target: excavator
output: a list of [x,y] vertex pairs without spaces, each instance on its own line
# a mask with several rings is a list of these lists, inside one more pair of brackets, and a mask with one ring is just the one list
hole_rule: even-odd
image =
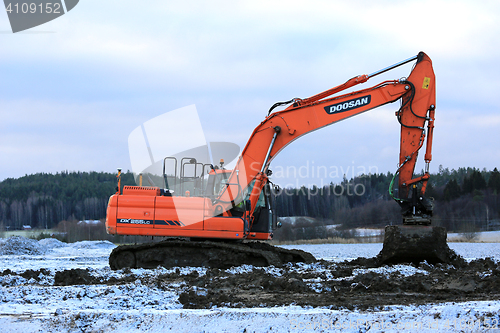
[[[435,77],[431,60],[423,51],[415,56],[368,75],[355,76],[342,84],[308,98],[296,98],[274,104],[270,109],[267,116],[254,130],[232,169],[226,169],[223,161],[218,165],[203,163],[190,156],[179,157],[165,156],[164,163],[173,163],[174,174],[163,174],[163,186],[121,186],[119,169],[117,192],[110,197],[107,209],[106,230],[108,234],[155,236],[165,237],[165,241],[142,244],[117,246],[111,254],[109,260],[111,269],[191,266],[228,267],[246,264],[261,266],[273,265],[279,266],[289,262],[311,262],[316,259],[309,253],[272,246],[263,241],[273,239],[273,232],[280,224],[277,219],[275,198],[278,187],[270,182],[270,163],[282,149],[303,135],[386,104],[401,101],[395,116],[401,127],[399,163],[389,190],[391,197],[401,206],[402,226],[386,226],[384,248],[379,255],[384,262],[427,260],[431,262],[447,261],[439,257],[446,251],[446,231],[431,225],[433,202],[424,195],[430,177],[429,167],[432,157],[432,144],[436,104]],[[415,64],[408,78],[384,81],[366,89],[345,91],[383,73],[411,62]],[[425,145],[425,170],[422,175],[413,176],[419,150]],[[397,179],[397,190],[392,189]],[[187,176],[186,170],[193,170]],[[276,107],[284,108],[275,112]]]

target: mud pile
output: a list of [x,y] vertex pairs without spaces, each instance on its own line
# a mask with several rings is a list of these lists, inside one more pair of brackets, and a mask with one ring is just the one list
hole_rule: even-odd
[[379,265],[377,258],[359,258],[355,260],[336,263],[325,261],[309,264],[300,263],[287,265],[282,267],[266,267],[244,266],[228,269],[209,268],[200,272],[195,270],[188,273],[177,269],[165,274],[145,275],[135,270],[123,269],[121,277],[103,278],[95,277],[86,270],[70,270],[58,272],[55,278],[55,285],[100,284],[114,285],[130,283],[139,280],[142,285],[161,290],[170,291],[175,290],[179,296],[178,301],[187,309],[202,309],[216,307],[268,307],[290,305],[325,307],[332,309],[376,309],[388,305],[403,305],[448,302],[458,302],[484,300],[498,300],[500,296],[500,264],[490,258],[474,260],[468,263],[463,261],[454,265],[421,263],[417,265]]
[[178,298],[185,308],[209,308],[214,306],[251,307],[294,305],[319,307],[357,309],[377,308],[385,305],[408,304],[418,304],[453,301],[490,300],[500,298],[500,265],[490,259],[480,259],[458,267],[443,264],[433,265],[422,263],[418,266],[409,266],[405,265],[376,267],[376,259],[372,263],[372,268],[367,268],[366,264],[368,260],[364,258],[362,266],[357,260],[335,264],[323,262],[320,267],[312,267],[301,270],[291,268],[283,270],[281,274],[276,275],[257,268],[243,274],[231,274],[218,270],[209,270],[206,275],[198,278]]
[[97,284],[101,283],[99,279],[91,275],[88,269],[73,269],[69,270],[60,271],[56,272],[54,279],[54,285],[57,286],[82,285],[86,285]]

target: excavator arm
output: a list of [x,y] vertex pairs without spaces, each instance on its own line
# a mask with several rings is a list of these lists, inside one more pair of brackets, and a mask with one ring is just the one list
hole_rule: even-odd
[[[294,99],[288,102],[292,104],[283,110],[271,113],[274,107],[285,103],[276,103],[264,121],[256,127],[242,152],[226,188],[219,197],[219,202],[223,203],[226,211],[243,199],[241,188],[246,188],[246,199],[251,203],[246,205],[250,216],[254,211],[262,189],[268,181],[269,165],[278,153],[293,141],[308,133],[386,104],[401,100],[401,108],[395,113],[401,127],[399,166],[395,174],[398,178],[398,192],[397,197],[390,188],[391,196],[402,206],[404,224],[429,224],[432,213],[432,203],[424,197],[429,174],[428,165],[432,158],[431,154],[435,107],[435,77],[430,59],[425,53],[421,52],[416,56],[372,74],[354,77],[343,84],[306,99]],[[370,88],[334,96],[336,94],[366,81],[375,76],[412,61],[417,61],[408,78],[394,81],[385,81]],[[425,143],[426,147],[425,161],[426,166],[424,175],[415,178],[413,176],[419,150]]]

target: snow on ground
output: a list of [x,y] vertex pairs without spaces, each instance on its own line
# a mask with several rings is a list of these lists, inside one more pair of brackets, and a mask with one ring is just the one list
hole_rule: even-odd
[[85,241],[68,244],[59,241],[55,239],[46,239],[38,241],[17,236],[6,239],[0,239],[0,256],[2,259],[0,262],[0,271],[7,269],[16,272],[23,271],[27,269],[37,270],[43,268],[51,270],[60,270],[76,268],[103,268],[108,266],[108,258],[109,254],[115,245],[108,241]]
[[338,261],[351,260],[360,257],[365,257],[367,258],[376,256],[381,251],[382,247],[382,243],[368,243],[366,244],[324,244],[310,245],[306,244],[302,245],[285,245],[281,247],[292,249],[300,249],[312,253],[315,257],[333,261]]
[[[0,324],[3,329],[17,329],[21,332],[147,332],[295,332],[475,332],[496,332],[498,328],[498,313],[500,309],[498,302],[466,302],[468,303],[416,306],[395,306],[385,307],[377,311],[362,312],[343,310],[332,311],[323,309],[307,309],[291,306],[276,308],[237,309],[185,310],[151,311],[147,310],[101,311],[81,311],[71,316],[64,313],[46,319],[42,325],[51,325],[40,327],[41,317],[33,318],[26,314],[16,317],[0,316]],[[67,317],[72,318],[68,323]]]
[[[328,244],[306,245],[285,245],[284,248],[295,248],[310,252],[317,258],[321,258],[333,261],[338,261],[351,260],[360,257],[364,257],[368,258],[376,256],[382,249],[383,243],[368,243],[366,244]],[[491,257],[500,260],[500,243],[454,243],[450,242],[448,244],[450,248],[469,261],[475,258],[480,258]]]
[[448,243],[450,248],[452,249],[467,260],[472,260],[476,258],[481,258],[490,257],[495,259],[500,260],[500,243]]
[[[66,244],[53,239],[47,239],[38,242],[21,238],[0,239],[0,273],[8,269],[19,274],[29,270],[41,270],[38,277],[5,274],[0,276],[0,327],[2,332],[161,332],[167,331],[188,332],[291,332],[307,331],[328,332],[334,331],[351,332],[398,332],[402,331],[445,332],[489,331],[494,328],[499,328],[500,301],[431,304],[416,306],[387,306],[368,311],[333,310],[292,306],[268,308],[246,308],[242,309],[216,308],[208,310],[184,310],[179,302],[173,285],[165,287],[146,285],[142,282],[162,274],[168,274],[176,269],[131,270],[138,279],[125,284],[115,285],[98,284],[94,285],[54,286],[55,272],[76,268],[88,268],[91,275],[100,278],[123,277],[126,272],[110,270],[106,259],[115,245],[107,241],[85,242]],[[317,257],[335,261],[374,256],[381,250],[383,244],[325,244],[284,246],[288,248],[299,248],[312,253]],[[500,243],[450,243],[450,247],[466,258],[492,257],[500,261]],[[397,271],[406,276],[426,272],[412,266],[398,265],[390,267],[373,268],[369,270],[388,275]],[[180,274],[205,274],[205,268],[179,268]],[[251,266],[232,267],[228,272],[235,274],[253,270]],[[274,275],[281,275],[279,268],[270,267],[265,270]],[[299,264],[295,269],[300,270],[311,265]],[[353,275],[362,274],[365,270],[354,270]],[[322,269],[318,264],[310,264],[315,268]]]

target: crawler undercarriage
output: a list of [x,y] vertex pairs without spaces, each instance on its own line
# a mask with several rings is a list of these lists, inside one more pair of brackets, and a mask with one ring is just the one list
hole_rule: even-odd
[[279,248],[262,242],[236,242],[185,240],[174,239],[160,242],[135,245],[123,245],[114,249],[109,258],[110,267],[115,270],[127,267],[132,268],[154,268],[161,266],[166,268],[192,266],[201,266],[224,269],[245,264],[262,267],[271,265],[279,267],[287,263],[294,263],[299,262],[310,263],[316,261],[312,254],[299,250]]

